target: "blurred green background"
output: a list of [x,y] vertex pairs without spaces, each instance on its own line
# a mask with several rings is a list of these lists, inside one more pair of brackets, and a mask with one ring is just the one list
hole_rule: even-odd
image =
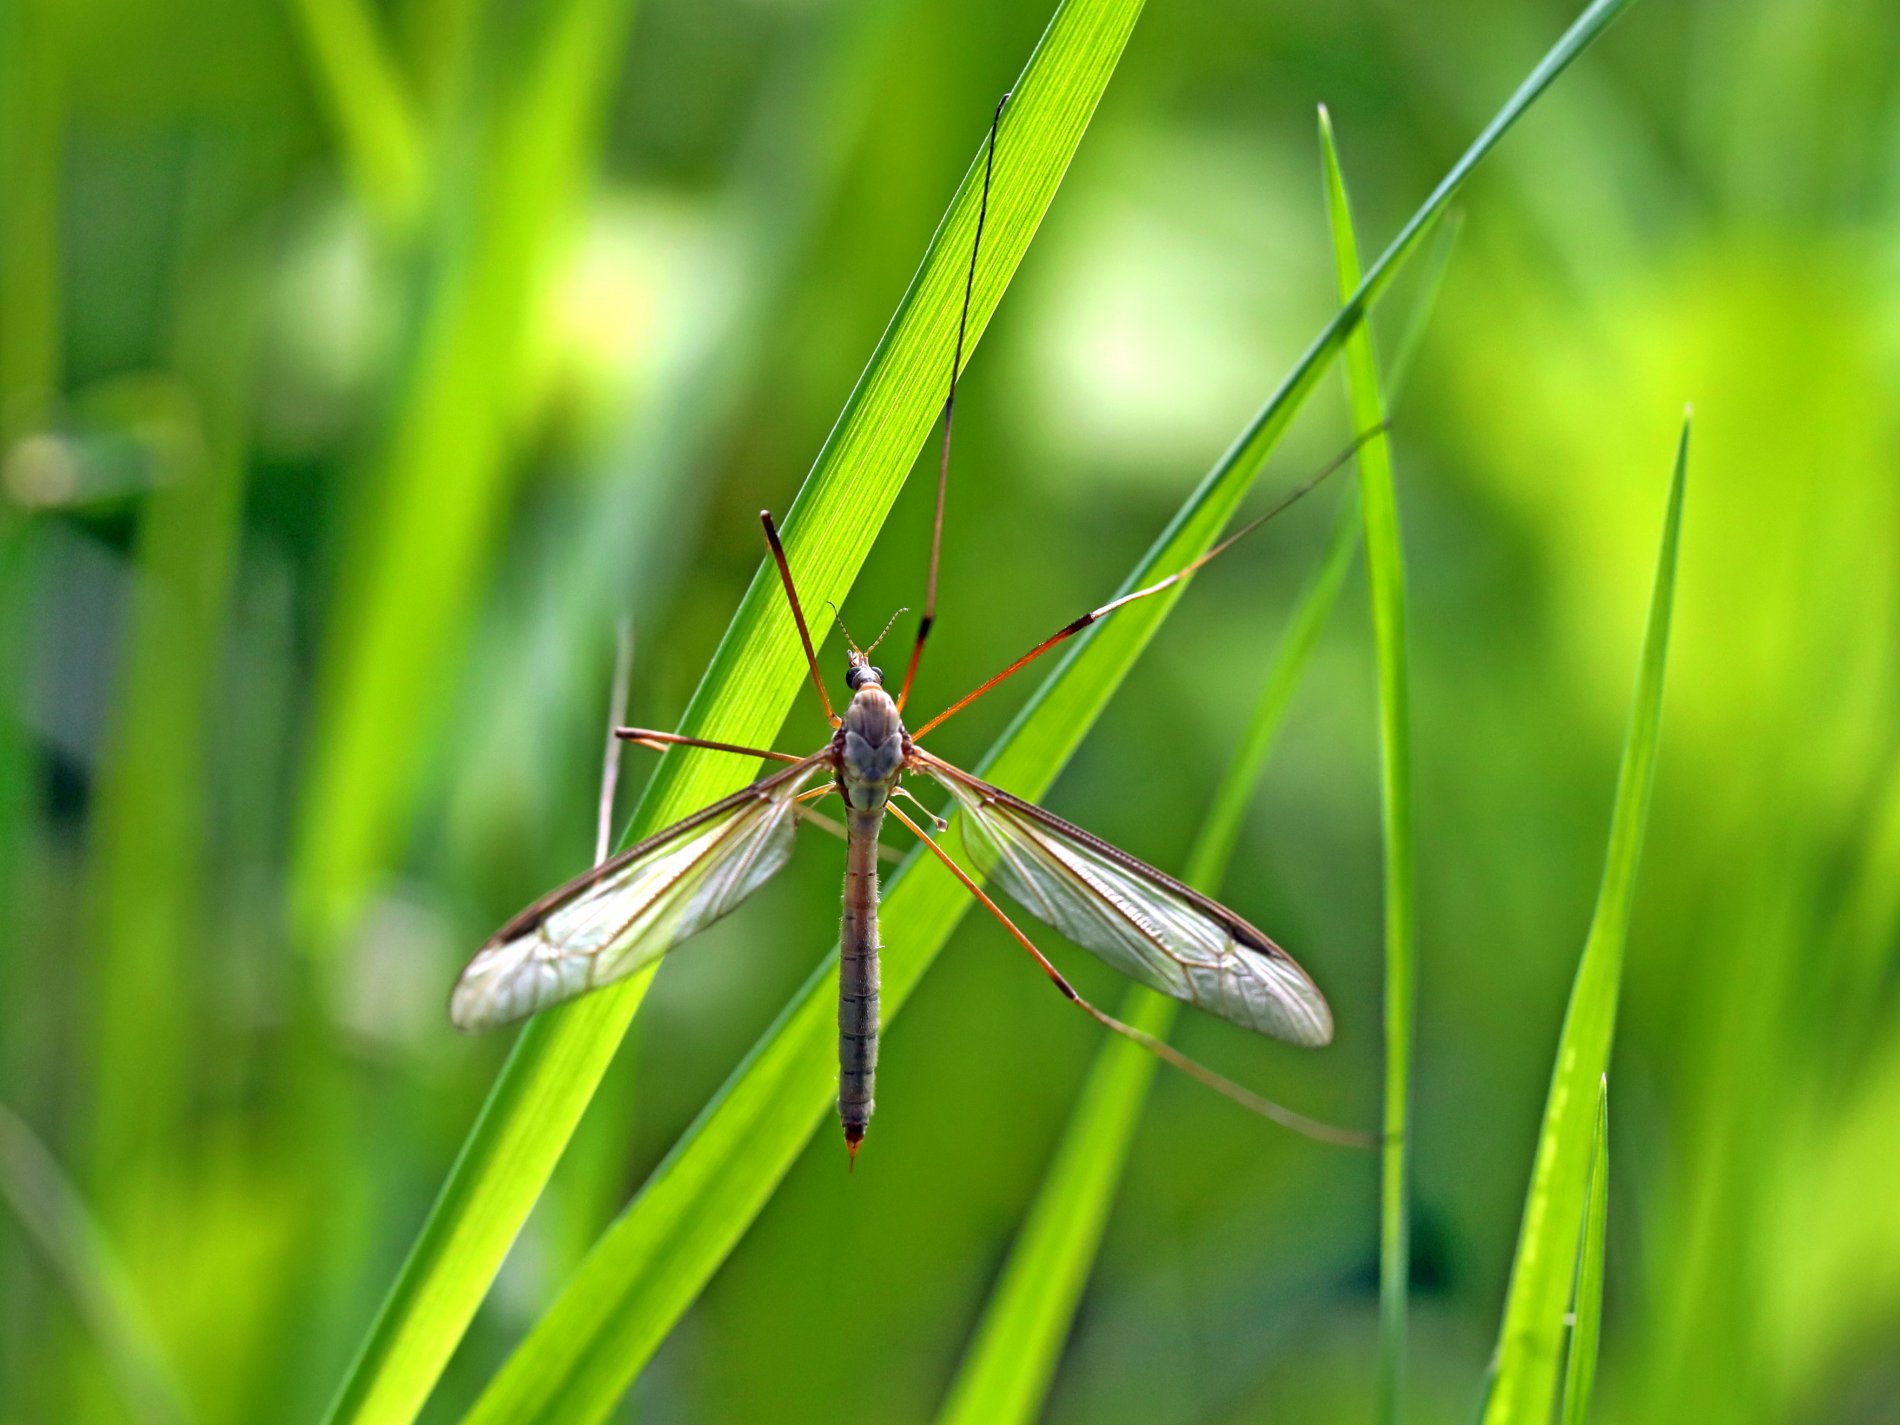
[[[755,511],[786,508],[914,269],[990,114],[1048,17],[1007,0],[382,0],[9,1],[0,12],[0,876],[0,1421],[312,1419],[332,1395],[508,1048],[447,1028],[451,977],[495,923],[589,860],[616,625],[636,629],[631,721],[673,726],[760,556]],[[1470,1420],[1495,1332],[1558,1024],[1594,896],[1675,431],[1685,400],[1698,412],[1660,779],[1638,894],[1616,1061],[1602,1420],[1835,1422],[1900,1419],[1900,688],[1900,427],[1900,12],[1869,0],[1652,3],[1586,54],[1480,174],[1393,431],[1409,563],[1421,902],[1410,1419]],[[1154,3],[961,390],[940,622],[918,697],[929,712],[1110,591],[1334,308],[1312,112],[1331,107],[1369,251],[1380,247],[1572,15],[1563,4]],[[629,1395],[628,1417],[655,1422],[913,1420],[935,1411],[1098,1041],[975,916],[884,1045],[877,1126],[855,1177],[826,1129]],[[1116,1422],[1370,1419],[1376,1351],[1376,1162],[1275,1131],[1169,1074],[1158,1081],[1047,1418]],[[1369,1126],[1379,1114],[1380,895],[1375,688],[1358,575],[1297,698],[1223,894],[1300,956],[1333,1000],[1338,1042],[1307,1054],[1189,1015],[1183,1047],[1312,1114]],[[437,1391],[428,1419],[455,1418],[809,971],[837,919],[841,849],[809,835],[788,874],[668,963],[576,1141]],[[1048,803],[1163,867],[1181,864],[1342,484],[1206,570]],[[844,612],[861,636],[922,595],[929,478],[905,491]],[[1338,450],[1350,427],[1333,388],[1280,457],[1281,486]],[[997,693],[932,741],[973,762],[1028,690]],[[1114,975],[1062,946],[1083,991],[1114,1003]],[[816,746],[824,725],[802,697],[779,745]],[[652,764],[630,754],[623,809]]]

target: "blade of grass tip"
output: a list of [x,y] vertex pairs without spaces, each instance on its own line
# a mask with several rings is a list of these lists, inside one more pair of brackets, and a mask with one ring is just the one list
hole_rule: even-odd
[[[471,1419],[505,1421],[586,1419],[612,1407],[759,1212],[820,1121],[835,1091],[835,1004],[829,996],[836,946],[607,1233],[485,1393]],[[1510,127],[1623,8],[1627,0],[1596,0],[1545,56],[1376,262],[1355,297],[1330,321],[1259,413],[1189,499],[1122,586],[1125,591],[1175,570],[1209,548],[1343,340],[1413,255],[1430,224]],[[1077,639],[980,766],[988,775],[1030,798],[1046,790],[1171,607],[1175,590],[1132,606]],[[880,918],[901,953],[886,957],[882,1002],[887,1022],[931,963],[971,901],[935,862],[912,860],[889,884]]]
[[0,1104],[0,1196],[12,1210],[26,1236],[35,1243],[70,1296],[135,1419],[160,1425],[188,1419],[181,1393],[165,1361],[160,1342],[130,1276],[84,1199],[31,1128],[8,1108]]
[[[1377,669],[1385,916],[1385,1061],[1381,1159],[1379,1293],[1381,1333],[1380,1418],[1395,1425],[1403,1416],[1403,1372],[1409,1266],[1408,1123],[1415,992],[1414,830],[1403,551],[1389,438],[1383,430],[1387,415],[1370,325],[1362,325],[1347,341],[1346,358],[1354,428],[1379,430],[1358,452],[1371,613]],[[1320,106],[1319,123],[1326,192],[1340,291],[1347,298],[1361,280],[1350,204],[1328,112]]]
[[1675,464],[1633,706],[1621,764],[1602,881],[1562,1027],[1497,1345],[1497,1373],[1484,1418],[1487,1425],[1544,1424],[1554,1404],[1565,1311],[1572,1297],[1587,1189],[1598,1086],[1607,1071],[1632,900],[1654,777],[1687,468],[1689,421],[1685,418]]
[[295,6],[317,87],[341,142],[345,166],[360,204],[386,234],[399,237],[410,231],[421,210],[425,178],[425,152],[415,108],[375,13],[360,0],[296,0]]
[[[1099,1051],[1062,1137],[939,1415],[939,1425],[1005,1425],[1039,1418],[1100,1242],[1158,1059],[1121,1037],[1109,1037]],[[1253,791],[1349,570],[1359,535],[1357,500],[1343,502],[1324,553],[1298,601],[1274,653],[1249,720],[1189,858],[1186,881],[1216,894],[1232,857]],[[1125,997],[1116,1016],[1158,1038],[1169,1033],[1180,1006],[1168,997],[1136,985]]]
[[1605,1234],[1607,1218],[1608,1167],[1607,1074],[1600,1083],[1596,1129],[1580,1251],[1561,1414],[1562,1425],[1585,1425],[1593,1389],[1599,1348],[1605,1259]]
[[[334,1420],[409,1420],[424,1401],[553,1167],[644,995],[650,975],[635,978],[535,1020],[522,1032],[330,1413]],[[944,374],[954,342],[978,203],[982,152],[980,147],[922,263],[782,527],[803,597],[813,606],[842,600],[941,406]],[[980,269],[972,298],[966,356],[974,349],[1060,182],[1140,6],[1132,0],[1088,0],[1067,5],[1035,53],[1003,118]],[[806,676],[790,615],[769,565],[761,564],[679,727],[689,735],[753,744],[771,741]],[[671,822],[740,785],[747,769],[733,758],[674,752],[663,756],[625,836],[631,839]]]

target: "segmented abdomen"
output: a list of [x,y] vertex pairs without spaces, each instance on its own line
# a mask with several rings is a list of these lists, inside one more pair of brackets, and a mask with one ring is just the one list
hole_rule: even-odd
[[864,1135],[874,1109],[874,1082],[878,1048],[879,998],[877,846],[883,812],[870,813],[850,812],[841,937],[839,1017],[839,1114],[846,1141],[854,1149]]

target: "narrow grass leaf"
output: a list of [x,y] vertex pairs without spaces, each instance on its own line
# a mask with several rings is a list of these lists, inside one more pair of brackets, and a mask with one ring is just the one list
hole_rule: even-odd
[[[1100,1048],[1049,1169],[1045,1174],[938,1418],[940,1425],[1002,1425],[1039,1419],[1099,1245],[1158,1060],[1139,1046],[1111,1035]],[[1359,533],[1357,502],[1349,498],[1342,506],[1320,563],[1298,601],[1272,659],[1239,746],[1220,783],[1188,862],[1187,883],[1216,894],[1232,857],[1255,786],[1349,570]],[[1125,996],[1116,1017],[1156,1037],[1166,1036],[1176,1019],[1177,1001],[1137,985]]]
[[1676,576],[1690,427],[1685,419],[1675,464],[1631,718],[1622,759],[1602,882],[1562,1027],[1498,1341],[1496,1374],[1484,1417],[1487,1425],[1546,1425],[1555,1402],[1565,1314],[1573,1295],[1601,1084],[1610,1055],[1632,898],[1647,817],[1658,747],[1664,675]]
[[[509,1422],[593,1419],[611,1408],[763,1207],[825,1113],[835,1088],[834,948],[609,1231],[483,1395],[471,1419]],[[1427,198],[1234,444],[1185,504],[1123,585],[1126,591],[1179,568],[1212,546],[1290,421],[1355,326],[1383,295],[1471,171],[1564,69],[1625,6],[1628,0],[1597,0],[1573,24]],[[1010,724],[981,769],[997,782],[1033,799],[1047,789],[1178,597],[1179,588],[1130,606],[1081,637]],[[880,918],[895,951],[885,958],[882,1004],[887,1020],[896,1013],[971,903],[966,893],[936,862],[912,860],[888,885]],[[783,669],[797,657],[788,615],[774,625]],[[1074,8],[1066,5],[1043,43],[1049,49]]]
[[[1385,1065],[1380,1207],[1381,1418],[1390,1423],[1401,1419],[1409,1246],[1408,1180],[1408,1130],[1415,987],[1414,831],[1404,566],[1390,441],[1382,431],[1358,451],[1372,625],[1377,669],[1384,888],[1385,966]],[[1349,199],[1327,110],[1320,108],[1319,123],[1337,276],[1342,296],[1349,296],[1361,280]],[[1356,430],[1381,428],[1388,417],[1369,323],[1349,338],[1346,355],[1351,408]]]
[[1562,1425],[1585,1425],[1592,1396],[1599,1348],[1604,1274],[1608,1184],[1608,1093],[1606,1076],[1600,1084],[1595,1140],[1592,1151],[1590,1177],[1579,1258],[1561,1413]]
[[[548,1177],[645,993],[650,972],[536,1019],[521,1034],[330,1414],[336,1420],[407,1421],[426,1398]],[[843,599],[941,405],[975,221],[982,170],[973,162],[905,297],[784,523],[785,544],[803,596],[814,607]],[[1136,0],[1078,0],[1064,7],[1032,58],[1005,114],[966,351],[973,349],[1055,192],[1140,8]],[[805,676],[795,631],[775,576],[762,563],[680,724],[686,734],[746,744],[771,742]],[[631,839],[671,822],[742,784],[748,765],[730,757],[674,752],[662,758],[626,834]]]

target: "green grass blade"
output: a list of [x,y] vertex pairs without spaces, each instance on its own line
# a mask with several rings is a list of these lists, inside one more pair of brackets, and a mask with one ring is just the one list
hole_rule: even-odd
[[[1099,1245],[1158,1060],[1139,1046],[1111,1035],[1099,1050],[1070,1120],[939,1416],[939,1425],[1001,1425],[1038,1419]],[[1187,883],[1216,893],[1231,860],[1255,786],[1349,570],[1359,533],[1357,502],[1349,499],[1341,508],[1324,554],[1300,598],[1274,654],[1242,739],[1222,779],[1188,862]],[[1175,1000],[1138,986],[1125,997],[1117,1017],[1159,1038],[1169,1033],[1179,1008]]]
[[[835,1090],[834,949],[607,1233],[479,1401],[472,1419],[499,1422],[592,1419],[618,1399],[759,1212],[823,1117]],[[1435,189],[1235,443],[1184,505],[1122,587],[1127,590],[1179,568],[1212,546],[1280,436],[1350,332],[1388,288],[1466,177],[1572,59],[1624,8],[1625,0],[1597,0],[1568,31]],[[987,775],[1025,796],[1045,792],[1173,605],[1179,588],[1131,606],[1084,634],[1018,714],[982,766]],[[914,861],[889,882],[880,918],[894,951],[885,958],[882,1003],[887,1020],[896,1013],[971,903],[962,889],[934,863]],[[790,647],[789,619],[781,635]]]
[[1485,1414],[1485,1425],[1545,1425],[1555,1397],[1565,1312],[1572,1298],[1589,1176],[1598,1086],[1608,1068],[1632,897],[1653,784],[1687,466],[1689,426],[1685,418],[1673,476],[1630,725],[1623,754],[1602,882],[1562,1027],[1497,1348],[1497,1372]]
[[[1059,1146],[939,1418],[943,1422],[1031,1419],[1038,1414],[1069,1331],[1140,1116],[1156,1060],[1126,1041],[1112,1036],[1103,1044]],[[1317,570],[1300,597],[1228,771],[1222,779],[1185,873],[1189,883],[1212,890],[1223,880],[1249,804],[1295,688],[1341,589],[1360,538],[1360,514],[1356,496],[1343,503]],[[1455,210],[1436,229],[1419,301],[1409,317],[1401,349],[1416,352],[1430,319],[1457,233]],[[1163,1037],[1174,1023],[1175,1001],[1135,986],[1117,1012],[1119,1019]],[[1395,401],[1401,381],[1396,374],[1391,383]]]
[[[409,1420],[425,1399],[540,1191],[644,995],[650,975],[637,977],[536,1020],[523,1031],[331,1413],[334,1420]],[[980,170],[971,167],[914,280],[784,523],[785,540],[804,600],[814,609],[843,598],[941,405],[975,221]],[[1075,0],[1064,6],[1027,68],[1004,120],[967,349],[972,350],[1047,208],[1139,11],[1139,0]],[[806,676],[797,639],[777,578],[762,563],[680,725],[688,734],[748,744],[770,743]],[[632,837],[666,824],[743,783],[748,764],[728,757],[674,753],[663,757],[628,831]]]
[[163,1425],[190,1418],[151,1319],[124,1264],[86,1202],[50,1152],[28,1125],[4,1105],[0,1105],[0,1198],[11,1210],[24,1233],[34,1241],[70,1297],[135,1420]]
[[295,6],[317,85],[341,141],[345,166],[360,203],[381,227],[396,234],[406,231],[420,213],[425,177],[424,150],[418,117],[375,13],[361,0],[297,0]]
[[369,892],[399,847],[424,764],[415,749],[427,746],[443,707],[449,667],[468,635],[486,560],[516,476],[520,405],[534,312],[574,226],[603,121],[633,0],[568,0],[540,8],[538,36],[525,55],[466,190],[455,195],[429,258],[435,268],[386,430],[382,431],[344,541],[315,692],[316,709],[290,885],[294,926],[305,948],[327,960],[337,952]]
[[189,298],[181,313],[175,358],[197,406],[199,442],[145,499],[138,534],[138,583],[115,723],[97,777],[86,874],[91,941],[91,1123],[81,1173],[90,1197],[115,1232],[143,1219],[159,1186],[153,1171],[189,1134],[195,1071],[193,1048],[203,1027],[203,1009],[191,991],[211,910],[209,771],[218,755],[207,714],[217,696],[250,467],[248,393],[259,318],[255,276],[244,264],[228,265]]
[[[1415,990],[1414,836],[1404,562],[1389,437],[1381,431],[1358,450],[1372,625],[1377,667],[1385,915],[1385,1063],[1381,1161],[1380,1228],[1381,1418],[1390,1423],[1401,1419],[1409,1246],[1407,1192],[1409,1099]],[[1349,199],[1328,114],[1322,106],[1319,122],[1337,275],[1342,297],[1351,293],[1361,281]],[[1348,340],[1346,356],[1354,429],[1369,430],[1382,426],[1388,416],[1369,324],[1364,325]]]
[[1562,1425],[1585,1425],[1593,1389],[1600,1341],[1608,1183],[1608,1107],[1607,1075],[1600,1085],[1595,1139],[1592,1151],[1589,1186],[1579,1259],[1561,1414]]

